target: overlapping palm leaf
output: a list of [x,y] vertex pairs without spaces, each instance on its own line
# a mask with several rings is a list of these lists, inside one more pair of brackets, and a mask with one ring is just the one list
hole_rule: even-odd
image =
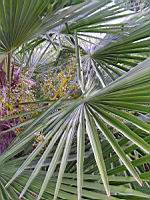
[[[62,8],[66,4],[70,2],[68,1],[58,1],[60,0],[52,1],[51,0],[45,1],[46,0],[42,1],[41,0],[35,1],[36,0],[31,1],[27,0],[28,1],[21,1],[17,0],[13,2],[9,0],[4,1],[2,0],[0,2],[1,5],[0,8],[1,9],[0,14],[0,53],[7,53],[12,51],[24,43],[32,39],[49,30],[50,26],[55,24],[54,23],[51,17],[55,16],[55,22],[59,21],[60,19],[60,13],[57,14],[58,10]],[[81,7],[79,6],[78,5],[73,7],[71,11],[73,12]],[[58,20],[55,15],[59,16]],[[68,15],[72,12],[68,11]]]
[[[132,150],[141,149],[144,154],[149,154],[150,150],[149,139],[144,139],[137,133],[124,123],[124,119],[144,131],[148,138],[150,128],[148,124],[140,120],[131,113],[126,112],[129,111],[137,111],[143,113],[149,113],[149,94],[147,89],[149,85],[150,70],[149,69],[149,59],[148,59],[119,79],[118,79],[112,84],[102,90],[97,91],[90,96],[80,98],[73,102],[69,105],[65,105],[61,110],[57,111],[53,114],[54,109],[60,109],[60,102],[56,102],[50,109],[45,112],[38,118],[21,134],[19,142],[16,139],[10,148],[1,157],[1,162],[7,160],[21,151],[24,145],[25,145],[34,138],[34,133],[42,131],[45,138],[44,142],[38,145],[34,151],[30,154],[26,160],[17,171],[11,180],[8,185],[29,166],[46,144],[48,144],[38,162],[35,160],[34,169],[21,194],[21,197],[26,191],[32,182],[36,177],[47,158],[51,152],[55,152],[51,159],[48,170],[41,188],[39,198],[41,197],[45,189],[55,170],[61,155],[63,155],[59,170],[57,183],[54,197],[57,197],[62,179],[68,160],[70,151],[73,151],[70,144],[74,144],[74,138],[76,138],[77,133],[80,129],[80,139],[78,135],[78,147],[81,151],[81,155],[84,153],[84,145],[79,145],[84,143],[84,136],[82,140],[82,134],[85,134],[84,129],[78,119],[83,120],[83,124],[86,119],[86,124],[82,125],[86,127],[85,132],[87,133],[96,162],[107,194],[112,190],[109,186],[107,173],[102,151],[100,147],[101,140],[100,138],[99,131],[105,136],[112,147],[132,176],[141,184],[142,184],[138,171],[134,167],[115,138],[114,134],[110,130],[109,126],[111,126],[131,142],[131,145],[136,144]],[[81,165],[83,157],[81,156],[78,159],[79,169],[82,169]],[[78,187],[80,187],[82,180],[78,181]],[[116,98],[115,94],[116,94],[120,97]],[[83,173],[83,170],[79,172],[78,173]]]
[[[147,20],[149,18],[149,14],[145,11],[142,15],[138,13],[136,17],[132,17],[127,20],[126,19],[126,24],[124,28],[122,33],[115,36],[111,34],[107,34],[104,38],[104,39],[96,49],[91,53],[91,57],[99,63],[99,67],[103,69],[108,69],[113,73],[117,75],[119,75],[130,70],[130,68],[135,66],[138,62],[140,62],[145,59],[148,54],[149,56],[149,35],[147,34],[150,26]],[[138,26],[135,25],[138,24]],[[144,16],[143,18],[141,17]]]

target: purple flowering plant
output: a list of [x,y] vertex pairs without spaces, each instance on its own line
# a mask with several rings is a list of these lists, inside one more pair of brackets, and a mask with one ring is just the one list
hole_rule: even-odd
[[18,104],[28,100],[27,98],[32,99],[33,99],[33,94],[32,94],[27,90],[32,87],[31,86],[31,85],[27,80],[23,79],[21,75],[20,68],[18,68],[13,64],[12,63],[11,70],[11,82],[9,85],[7,79],[7,75],[3,68],[3,63],[1,63],[0,66],[0,154],[1,154],[5,151],[12,141],[16,136],[16,130],[13,130],[9,131],[9,129],[13,127],[19,123],[20,119],[21,118],[17,118],[9,120],[5,119],[8,115],[18,113],[16,112],[28,110],[27,106],[21,106]]

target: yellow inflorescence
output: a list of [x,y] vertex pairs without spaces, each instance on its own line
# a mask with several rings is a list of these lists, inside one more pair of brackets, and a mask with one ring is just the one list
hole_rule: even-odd
[[[35,99],[33,91],[28,83],[26,83],[23,76],[22,76],[19,81],[19,83],[10,89],[10,88],[11,87],[7,86],[2,90],[0,92],[0,113],[4,113],[2,115],[4,118],[8,116],[15,116],[13,115],[26,111],[24,112],[29,111],[33,109],[33,105],[29,104],[26,102],[30,102],[35,101]],[[26,118],[22,117],[18,117],[18,119],[20,122],[24,122]],[[17,128],[16,130],[16,134],[19,134],[22,130],[23,129]],[[26,104],[23,104],[24,103]]]
[[[70,82],[74,79],[75,75],[75,67],[66,66],[65,70],[63,72],[63,70],[58,73],[56,72],[52,72],[48,74],[47,75],[44,80],[44,83],[42,87],[43,92],[44,96],[50,99],[50,100],[54,100],[58,99],[68,92],[70,91],[76,91],[78,88],[76,84]],[[71,93],[72,96],[74,92]]]

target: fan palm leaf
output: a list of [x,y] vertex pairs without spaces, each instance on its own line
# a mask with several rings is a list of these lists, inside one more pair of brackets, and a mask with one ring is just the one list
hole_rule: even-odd
[[[143,52],[149,53],[149,30],[150,26],[148,21],[149,13],[145,14],[145,22],[134,28],[140,21],[144,22],[140,15],[128,20],[126,24],[119,23],[113,24],[112,21],[127,16],[118,5],[109,4],[110,1],[90,1],[61,9],[65,5],[70,5],[68,1],[27,1],[16,0],[14,4],[10,0],[1,1],[0,24],[0,53],[7,53],[17,49],[21,54],[24,50],[20,46],[24,45],[31,50],[35,48],[37,44],[44,42],[53,34],[59,35],[58,39],[54,40],[52,46],[57,48],[60,53],[58,57],[62,58],[61,53],[66,50],[76,57],[76,66],[78,85],[80,90],[80,94],[77,98],[69,100],[67,95],[57,101],[47,102],[47,107],[37,108],[40,114],[10,129],[14,131],[16,127],[23,127],[24,129],[14,140],[9,147],[0,157],[0,191],[1,199],[15,199],[20,198],[29,199],[64,199],[68,200],[73,199],[83,200],[100,199],[149,199],[147,192],[141,192],[134,188],[136,180],[141,186],[145,183],[145,187],[149,187],[150,176],[149,172],[145,172],[143,165],[147,165],[150,158],[150,124],[142,120],[139,116],[144,114],[146,115],[150,113],[150,91],[149,87],[150,79],[150,59]],[[85,33],[92,33],[90,32],[112,34],[107,36],[111,36],[109,41],[100,45],[89,52],[83,48],[80,39]],[[26,155],[22,156],[23,152],[31,145],[35,138],[39,133],[43,135],[44,140],[40,143]],[[70,42],[69,45],[60,42],[65,37]],[[2,120],[13,119],[14,116],[7,116]],[[30,113],[20,113],[14,117],[26,115]],[[37,42],[31,39],[38,37]],[[40,35],[45,33],[47,37],[44,37]],[[116,34],[115,39],[111,35]],[[70,2],[75,4],[79,1]],[[134,30],[129,30],[131,26]],[[7,133],[4,130],[2,134]],[[52,42],[48,39],[48,43]]]

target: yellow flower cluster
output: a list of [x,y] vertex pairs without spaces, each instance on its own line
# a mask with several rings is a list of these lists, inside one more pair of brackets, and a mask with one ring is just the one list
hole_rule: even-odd
[[[9,115],[9,116],[12,115],[25,111],[30,111],[32,108],[33,110],[33,104],[32,106],[26,102],[31,102],[35,100],[34,94],[32,89],[31,88],[30,84],[28,84],[25,80],[23,74],[19,79],[19,83],[10,89],[10,88],[11,87],[7,86],[2,90],[0,92],[0,113],[3,113],[4,116]],[[24,118],[20,116],[19,121],[24,121]]]
[[74,95],[78,88],[76,84],[73,80],[74,80],[75,76],[75,66],[68,66],[70,65],[66,66],[64,70],[62,70],[58,73],[55,71],[49,73],[45,76],[44,83],[42,86],[42,90],[45,97],[51,100],[56,100],[63,96],[67,93],[70,92],[70,95]]

